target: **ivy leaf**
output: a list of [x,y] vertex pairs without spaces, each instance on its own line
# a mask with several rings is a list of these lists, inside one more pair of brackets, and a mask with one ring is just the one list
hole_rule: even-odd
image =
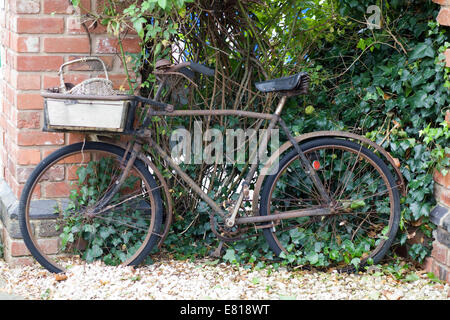
[[80,185],[83,184],[87,175],[87,169],[84,167],[80,167],[77,171],[78,177],[78,181]]
[[419,43],[421,44],[416,45],[414,49],[411,53],[409,57],[410,61],[414,61],[421,58],[428,57],[433,58],[434,56],[434,51],[432,47],[432,46],[429,45],[424,43]]
[[404,234],[401,234],[400,239],[400,245],[404,245],[406,242],[408,235],[406,233],[402,233]]
[[426,100],[427,96],[428,96],[426,92],[422,90],[418,90],[413,96],[409,98],[410,103],[413,108],[420,108],[422,107],[429,108],[430,106]]
[[365,47],[366,49],[366,44],[364,39],[361,38],[358,43],[357,45],[357,49],[358,48],[364,51]]
[[314,251],[318,253],[320,253],[320,252],[324,246],[324,243],[322,242],[316,242],[314,245]]
[[133,20],[133,25],[140,38],[143,39],[145,34],[144,25],[146,23],[146,19],[142,17],[140,17],[140,18],[134,21]]
[[294,244],[298,244],[301,239],[305,236],[304,233],[300,232],[297,227],[294,229],[290,230],[289,234]]
[[402,82],[400,81],[397,81],[393,82],[391,86],[393,91],[393,92],[397,93],[401,93],[402,91]]
[[83,226],[83,231],[94,234],[96,231],[96,229],[94,225],[91,225],[87,224]]
[[209,209],[208,205],[203,201],[201,201],[197,207],[197,211],[200,213],[204,213],[208,211]]
[[158,4],[161,8],[165,10],[167,6],[167,0],[158,0]]
[[350,263],[356,268],[358,268],[360,263],[360,258],[353,258]]
[[420,190],[416,190],[412,191],[411,195],[413,199],[415,199],[417,201],[422,201],[424,199],[425,191],[422,189],[418,189]]
[[231,263],[236,262],[236,257],[234,249],[227,249],[227,250],[224,256],[223,255],[223,259]]
[[317,263],[319,259],[319,257],[317,253],[312,251],[313,252],[310,252],[304,257],[313,265]]
[[103,254],[103,250],[97,245],[94,245],[86,251],[86,260],[89,262],[91,262],[95,260],[95,258],[99,257]]
[[410,205],[410,209],[413,214],[414,219],[417,220],[422,216],[428,216],[430,211],[430,204],[428,203],[423,203],[423,204],[419,202],[415,202]]
[[337,260],[339,257],[339,251],[335,249],[334,249],[330,251],[329,254],[330,259],[335,260]]
[[418,275],[415,273],[411,273],[409,274],[405,277],[404,281],[408,282],[412,282],[416,281],[420,279]]
[[111,226],[107,228],[103,227],[100,229],[99,234],[102,239],[107,239],[108,237],[109,236],[114,233],[115,230]]

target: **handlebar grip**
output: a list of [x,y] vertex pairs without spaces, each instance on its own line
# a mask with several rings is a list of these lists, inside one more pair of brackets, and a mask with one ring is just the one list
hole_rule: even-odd
[[[171,109],[173,112],[173,107],[171,104],[167,104],[162,102],[160,102],[150,99],[139,96],[134,96],[134,99],[139,102],[146,104],[162,109]],[[169,112],[171,112],[170,110]]]
[[215,70],[204,66],[204,65],[199,64],[194,62],[190,62],[189,66],[193,71],[209,76],[214,76],[215,72]]

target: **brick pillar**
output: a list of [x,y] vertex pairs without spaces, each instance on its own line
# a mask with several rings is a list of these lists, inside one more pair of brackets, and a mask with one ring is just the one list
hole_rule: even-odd
[[[50,87],[59,87],[59,78],[57,72],[61,64],[72,59],[90,55],[99,56],[104,60],[116,90],[122,86],[127,88],[127,84],[118,50],[118,42],[111,36],[107,35],[103,26],[90,31],[90,38],[82,26],[79,11],[69,4],[69,0],[0,0],[1,58],[0,99],[0,204],[1,219],[0,229],[5,247],[5,258],[9,261],[22,263],[28,261],[22,257],[28,254],[24,249],[17,223],[17,202],[24,184],[34,167],[47,155],[63,145],[79,141],[84,137],[79,134],[42,132],[43,120],[43,99],[39,92]],[[67,76],[67,81],[76,84],[92,76],[86,67],[81,65],[77,67],[71,67]],[[125,51],[135,53],[140,51],[138,37],[132,32],[123,42]],[[97,0],[81,0],[81,6],[89,10],[96,7]]]
[[[433,232],[434,237],[433,248],[431,256],[427,258],[425,268],[428,272],[432,272],[442,280],[450,283],[450,173],[444,176],[444,175],[436,170],[433,176],[434,180],[434,193],[437,203],[437,204],[430,214],[430,220],[437,225],[437,229]],[[450,111],[447,111],[446,116],[446,120],[449,127],[450,127]],[[446,155],[450,157],[450,154]]]
[[[433,0],[433,3],[434,2],[441,5],[441,8],[439,13],[436,19],[439,24],[445,26],[450,26],[450,0]],[[450,49],[447,49],[445,52],[447,64],[448,67],[450,67]]]
[[[430,213],[430,220],[437,225],[437,229],[433,232],[434,237],[433,248],[431,256],[426,259],[425,268],[428,272],[432,272],[442,280],[450,283],[450,172],[444,177],[442,173],[435,171],[433,176],[434,180],[434,193],[437,204],[435,208]],[[436,19],[440,25],[446,26],[450,26],[450,0],[433,0],[433,2],[441,5],[441,9]],[[450,48],[445,51],[447,67],[450,67]],[[445,118],[448,126],[450,126],[450,111],[447,111]]]

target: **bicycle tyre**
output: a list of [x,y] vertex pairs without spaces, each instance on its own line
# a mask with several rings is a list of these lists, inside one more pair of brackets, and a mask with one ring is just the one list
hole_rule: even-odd
[[[76,209],[70,209],[71,196],[77,199],[81,199],[77,193],[84,195],[81,191],[84,187],[95,192],[99,190],[106,194],[120,174],[119,162],[125,154],[125,150],[118,146],[100,142],[86,142],[73,144],[60,148],[49,155],[38,164],[29,177],[25,185],[19,201],[19,223],[25,244],[30,252],[41,265],[53,273],[65,272],[67,268],[60,262],[61,256],[71,256],[59,248],[61,244],[61,233],[56,236],[54,230],[50,230],[52,241],[57,242],[58,252],[49,252],[45,245],[39,245],[43,241],[34,233],[41,233],[42,226],[37,227],[32,205],[38,201],[55,202],[53,210],[58,210],[55,225],[59,225],[60,218],[63,229],[71,219],[75,219],[79,216],[86,223],[81,226],[76,225],[77,229],[100,224],[96,231],[89,228],[89,233],[85,230],[79,231],[78,247],[73,249],[82,257],[81,250],[85,250],[84,255],[90,250],[94,251],[90,242],[103,240],[90,240],[96,235],[104,228],[111,227],[110,232],[115,229],[128,237],[128,243],[123,237],[122,252],[114,247],[115,254],[126,260],[122,261],[121,265],[137,265],[145,259],[158,241],[163,218],[161,194],[153,177],[141,160],[137,158],[130,173],[126,180],[131,185],[121,188],[120,194],[123,198],[104,213],[104,222],[100,221],[100,215],[88,218],[78,213],[89,207],[95,206],[95,197],[89,198],[90,204]],[[88,173],[90,164],[93,170],[84,177],[85,182],[59,197],[50,197],[46,188],[51,183],[66,183],[70,175],[75,175],[75,179],[71,177],[70,185],[78,184],[82,171],[77,170],[82,167]],[[45,223],[46,216],[51,216],[50,208],[41,206],[39,214]],[[51,180],[56,172],[63,172],[59,179]],[[105,243],[103,248],[99,245],[100,249],[104,252],[111,249]],[[106,186],[102,189],[98,186],[101,178]],[[124,200],[130,192],[134,198],[131,200]],[[124,220],[119,222],[116,218],[122,215]],[[83,239],[86,233],[90,236],[89,240]],[[104,174],[100,175],[100,170],[104,170]],[[73,216],[67,213],[72,210]],[[91,245],[88,249],[82,247]],[[73,245],[74,239],[68,246]],[[108,254],[112,255],[111,250]],[[131,216],[127,215],[129,211]]]

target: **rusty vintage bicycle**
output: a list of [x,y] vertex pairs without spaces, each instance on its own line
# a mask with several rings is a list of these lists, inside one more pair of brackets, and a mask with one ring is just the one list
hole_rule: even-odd
[[[174,106],[160,101],[161,91],[169,77],[188,75],[193,72],[209,76],[214,75],[214,70],[193,62],[173,64],[166,60],[158,62],[155,73],[160,85],[154,99],[127,95],[95,95],[88,90],[95,80],[71,93],[63,81],[60,88],[42,93],[45,99],[45,131],[75,131],[126,135],[131,137],[126,146],[98,141],[86,141],[64,146],[49,155],[39,163],[27,180],[20,199],[19,210],[19,221],[25,244],[39,263],[52,272],[64,272],[80,260],[93,261],[99,259],[111,265],[137,265],[143,262],[153,248],[162,245],[170,229],[173,208],[171,192],[163,174],[152,160],[155,154],[211,208],[209,212],[211,229],[221,241],[235,241],[246,236],[249,232],[263,237],[275,254],[299,252],[312,245],[317,254],[314,259],[324,258],[326,267],[349,271],[356,267],[353,258],[357,257],[360,266],[380,261],[394,240],[400,221],[400,194],[405,192],[405,184],[396,162],[383,148],[367,138],[349,132],[333,131],[320,131],[294,136],[282,118],[282,112],[288,97],[308,93],[309,78],[307,73],[255,83],[257,91],[279,95],[279,101],[273,114],[234,110],[175,110]],[[258,163],[252,164],[237,191],[239,198],[228,205],[217,203],[205,192],[155,140],[149,129],[152,117],[183,117],[213,115],[251,118],[267,121],[268,134],[260,139],[259,144],[267,143],[272,129],[279,128],[289,139],[260,168]],[[135,125],[136,110],[142,110],[147,107],[142,123]],[[252,204],[250,210],[243,202]]]

